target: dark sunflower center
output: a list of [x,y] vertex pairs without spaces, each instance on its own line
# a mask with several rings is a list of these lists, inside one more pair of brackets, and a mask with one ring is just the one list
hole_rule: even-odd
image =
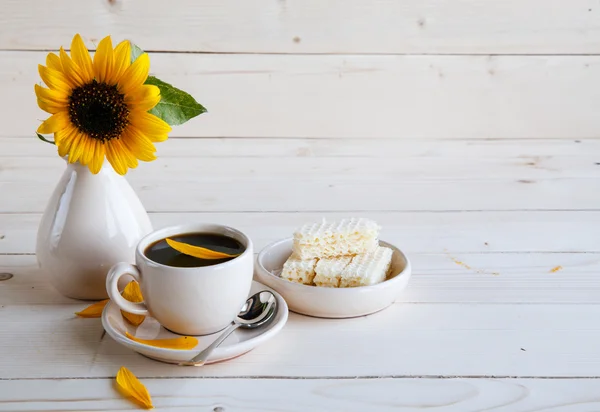
[[124,95],[118,92],[116,85],[110,85],[93,80],[92,82],[82,86],[74,88],[69,98],[69,114],[71,122],[82,132],[93,138],[103,142],[119,137],[128,124],[128,120],[129,110],[125,102]]

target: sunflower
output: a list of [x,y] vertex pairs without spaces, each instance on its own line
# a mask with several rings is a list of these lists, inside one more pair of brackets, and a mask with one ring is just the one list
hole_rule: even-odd
[[87,165],[93,174],[100,172],[105,156],[117,173],[124,175],[128,169],[137,167],[139,161],[151,161],[156,159],[154,142],[166,141],[171,128],[166,122],[148,112],[160,101],[160,91],[157,86],[144,84],[148,77],[150,64],[148,55],[144,52],[131,64],[131,43],[124,40],[113,49],[110,36],[101,40],[92,61],[80,35],[76,34],[72,41],[70,57],[61,46],[59,54],[49,53],[46,60],[46,66],[39,65],[39,75],[48,88],[35,85],[38,107],[52,115],[40,125],[37,131],[41,134],[53,133],[60,157],[67,156],[69,162]]

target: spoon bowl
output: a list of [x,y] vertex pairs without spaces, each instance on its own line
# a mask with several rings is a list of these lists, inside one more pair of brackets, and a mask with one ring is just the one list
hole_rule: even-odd
[[241,328],[252,329],[259,327],[267,323],[272,319],[276,312],[277,306],[277,302],[272,292],[264,290],[255,294],[248,298],[234,322],[239,323]]
[[242,307],[240,312],[232,322],[213,343],[189,361],[178,363],[182,366],[200,366],[204,364],[212,351],[224,341],[232,332],[238,328],[249,329],[254,329],[265,325],[274,319],[277,312],[277,301],[274,294],[267,290],[263,290],[249,297]]

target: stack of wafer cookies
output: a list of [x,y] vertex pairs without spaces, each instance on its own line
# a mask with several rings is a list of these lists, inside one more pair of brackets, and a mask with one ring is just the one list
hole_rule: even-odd
[[284,264],[281,276],[290,281],[303,284],[324,287],[353,287],[373,285],[385,281],[391,266],[392,252],[390,248],[380,246],[378,241],[380,226],[372,220],[361,218],[352,218],[329,223],[325,221],[318,223],[304,225],[295,231],[293,242],[293,253]]

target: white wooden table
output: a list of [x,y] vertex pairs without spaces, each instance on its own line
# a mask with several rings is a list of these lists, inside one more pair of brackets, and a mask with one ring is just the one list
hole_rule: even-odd
[[[600,8],[595,1],[500,0],[451,2],[440,0],[391,2],[295,0],[173,2],[171,11],[158,1],[7,0],[0,15],[0,272],[14,275],[0,284],[0,411],[67,411],[136,409],[112,385],[120,365],[130,368],[147,386],[158,410],[197,411],[409,411],[427,408],[437,411],[600,411]],[[383,224],[382,237],[401,246],[413,261],[414,274],[408,289],[391,308],[372,316],[346,320],[323,320],[294,314],[277,337],[238,359],[200,368],[183,368],[151,361],[122,347],[105,334],[98,319],[77,319],[73,313],[88,304],[64,298],[53,290],[35,263],[35,236],[41,213],[65,165],[52,148],[32,136],[43,115],[35,106],[33,87],[46,51],[67,44],[77,30],[91,43],[110,33],[116,39],[131,38],[151,53],[152,72],[193,94],[210,112],[174,131],[169,141],[158,145],[158,158],[127,175],[146,207],[155,227],[195,220],[232,224],[251,235],[258,250],[269,242],[289,235],[296,226],[314,219],[365,215]]]

